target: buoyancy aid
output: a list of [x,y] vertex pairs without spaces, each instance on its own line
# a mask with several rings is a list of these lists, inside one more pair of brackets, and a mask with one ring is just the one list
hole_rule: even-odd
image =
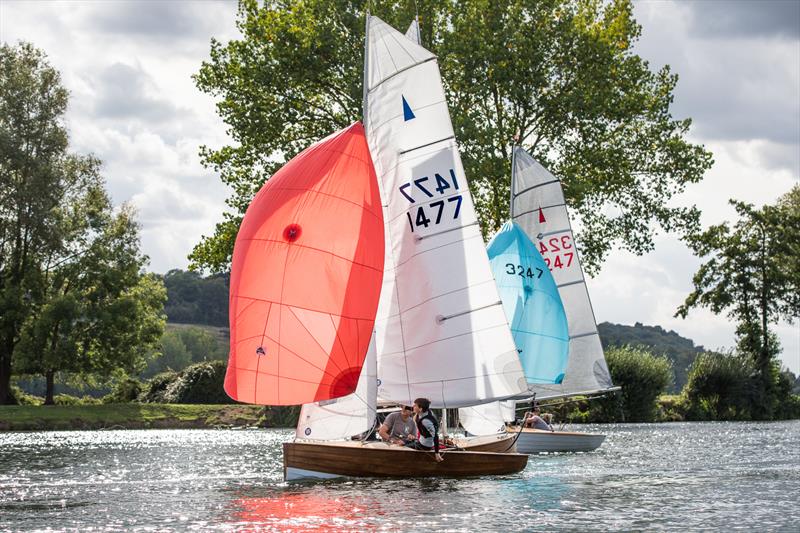
[[[431,438],[433,438],[433,448],[435,452],[438,452],[440,447],[438,434],[439,424],[437,419],[430,410],[428,410],[415,417],[415,421],[421,441],[423,437],[429,443]],[[428,420],[432,423],[434,430],[432,434],[429,430],[423,423],[424,420]],[[419,442],[424,445],[425,443]]]

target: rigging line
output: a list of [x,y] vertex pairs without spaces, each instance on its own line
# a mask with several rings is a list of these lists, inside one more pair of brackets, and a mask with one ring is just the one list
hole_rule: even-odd
[[531,191],[540,187],[555,183],[560,183],[560,179],[554,178],[555,179],[551,180],[537,184],[522,190],[517,193],[516,196],[519,196],[527,192]]
[[430,142],[426,144],[405,150],[400,151],[398,155],[403,155],[416,150],[431,146],[435,144],[454,139],[455,137],[454,135],[450,135],[450,136]]
[[[468,228],[472,226],[478,225],[477,221],[471,223],[453,228],[448,229],[422,236],[423,235],[417,235],[415,238],[417,242],[421,242],[422,240],[441,235],[451,232],[460,230]],[[465,240],[467,239],[463,239],[462,242]]]
[[438,57],[434,56],[412,64],[399,70],[378,82],[370,89],[369,89],[368,93],[371,93],[381,85],[387,81],[406,71],[410,69],[421,65],[431,61],[436,61]]
[[450,315],[446,316],[440,316],[436,317],[437,323],[441,324],[447,320],[482,310],[491,308],[500,305],[502,305],[502,301],[497,301],[497,302],[472,309]]
[[557,285],[557,288],[567,287],[572,285],[581,284],[585,284],[585,280],[584,279],[580,279],[580,280],[573,281],[560,284]]
[[[560,203],[544,206],[540,206],[536,208],[525,211],[521,213],[515,215],[515,217],[519,217],[535,212],[540,208],[543,210],[549,209],[557,207],[566,207],[566,203]],[[517,193],[516,197],[520,196]]]
[[579,334],[571,336],[570,336],[569,340],[577,339],[585,337],[587,337],[600,334],[596,331],[592,332],[591,332]]

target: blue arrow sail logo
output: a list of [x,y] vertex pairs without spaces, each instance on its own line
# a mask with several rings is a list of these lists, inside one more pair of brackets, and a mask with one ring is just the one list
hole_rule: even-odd
[[403,108],[404,121],[414,120],[415,116],[404,96],[401,95]]

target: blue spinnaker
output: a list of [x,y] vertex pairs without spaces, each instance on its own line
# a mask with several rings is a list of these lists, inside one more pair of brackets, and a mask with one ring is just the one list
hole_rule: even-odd
[[569,340],[567,320],[559,292],[551,273],[533,242],[515,222],[507,221],[486,247],[506,316],[509,322],[527,381],[531,384],[542,383],[559,383],[563,380],[568,360]]

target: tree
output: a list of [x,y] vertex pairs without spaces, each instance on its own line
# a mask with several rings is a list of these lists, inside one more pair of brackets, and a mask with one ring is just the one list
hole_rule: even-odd
[[124,207],[114,214],[107,194],[101,189],[87,189],[79,205],[63,211],[72,211],[65,219],[72,231],[66,234],[66,254],[48,257],[43,266],[44,294],[41,306],[32,313],[22,329],[20,341],[14,352],[16,373],[45,375],[46,384],[45,404],[53,404],[54,379],[57,372],[99,375],[107,378],[117,369],[129,374],[135,374],[142,370],[147,356],[156,346],[162,334],[165,320],[162,313],[166,292],[159,277],[140,273],[147,258],[139,253],[138,230],[131,208]]
[[0,403],[5,403],[8,397],[14,348],[19,340],[21,330],[32,309],[42,298],[40,271],[37,266],[45,255],[61,247],[56,208],[64,196],[84,179],[86,173],[79,158],[67,154],[67,134],[62,121],[67,102],[67,91],[61,86],[59,74],[46,63],[43,53],[26,44],[18,46],[0,45],[0,307],[4,311],[0,317]]
[[[633,19],[630,0],[508,0],[502,1],[420,1],[423,43],[438,55],[454,125],[484,233],[497,229],[507,216],[511,139],[518,133],[521,144],[563,179],[568,203],[581,218],[583,230],[579,236],[585,266],[596,272],[609,250],[619,247],[641,253],[651,250],[656,227],[690,234],[698,229],[699,210],[668,207],[668,201],[688,183],[699,181],[711,163],[710,153],[683,140],[691,120],[674,120],[668,111],[677,77],[666,68],[654,73],[631,49],[641,30]],[[282,163],[313,142],[361,117],[364,22],[363,2],[319,0],[268,2],[261,8],[256,0],[241,0],[237,25],[243,37],[225,44],[212,39],[210,61],[204,63],[195,78],[199,90],[221,99],[216,106],[235,144],[215,149],[201,147],[201,158],[235,191],[227,201],[230,208],[211,236],[204,237],[191,253],[192,267],[221,272],[229,267],[234,240],[244,211],[257,190]],[[411,2],[372,2],[372,11],[400,29],[406,27],[413,15]]]
[[54,375],[57,371],[110,373],[116,369],[131,371],[143,366],[142,355],[160,338],[164,322],[161,312],[166,293],[160,280],[140,272],[148,259],[139,252],[138,229],[132,209],[124,206],[115,213],[99,173],[100,162],[92,157],[67,153],[68,137],[62,122],[68,95],[60,84],[59,74],[47,64],[44,54],[28,44],[0,47],[0,264],[0,301],[3,311],[0,320],[0,404],[7,400],[12,371],[44,374],[47,382],[47,401],[52,404]]
[[737,323],[738,349],[752,358],[760,380],[757,397],[758,411],[763,418],[770,418],[776,407],[776,387],[779,377],[775,359],[781,348],[776,336],[768,327],[781,320],[793,322],[800,314],[800,186],[796,186],[774,205],[766,205],[760,209],[738,201],[731,201],[740,218],[734,225],[726,223],[714,226],[692,238],[690,242],[696,254],[706,259],[693,278],[694,290],[678,310],[676,316],[686,317],[693,307],[706,307],[716,314],[724,312]]
[[656,400],[666,389],[673,379],[672,364],[666,357],[654,355],[642,347],[622,346],[606,350],[606,358],[613,383],[623,388],[617,395],[597,400],[592,408],[595,412],[592,416],[597,419],[606,421],[651,422],[655,420],[657,408]]

